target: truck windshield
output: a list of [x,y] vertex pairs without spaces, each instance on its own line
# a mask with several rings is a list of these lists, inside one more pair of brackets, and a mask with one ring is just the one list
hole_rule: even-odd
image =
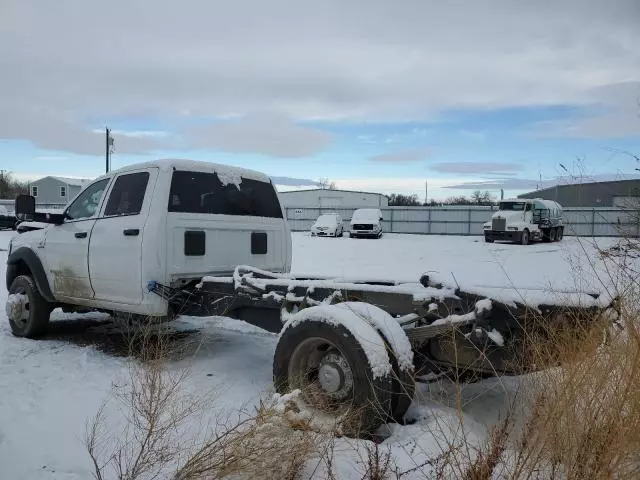
[[526,203],[524,202],[500,202],[499,206],[499,210],[516,211],[520,211],[524,210]]
[[282,210],[274,187],[269,183],[243,178],[239,184],[233,183],[223,183],[216,173],[212,173],[185,171],[174,171],[172,178],[168,208],[168,212],[197,213],[276,218],[282,218]]

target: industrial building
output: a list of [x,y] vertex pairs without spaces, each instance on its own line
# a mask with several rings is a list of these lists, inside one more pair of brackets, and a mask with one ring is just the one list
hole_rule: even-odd
[[541,198],[558,202],[564,207],[602,207],[637,208],[640,204],[640,179],[596,182],[559,185],[519,195],[518,198]]
[[389,199],[386,195],[375,193],[329,189],[309,189],[284,192],[279,194],[282,203],[284,207],[305,208],[335,208],[350,209],[370,207],[377,208],[387,207]]

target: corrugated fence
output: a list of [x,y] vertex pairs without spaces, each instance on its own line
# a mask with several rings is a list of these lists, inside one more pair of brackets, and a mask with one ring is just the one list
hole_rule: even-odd
[[[484,223],[488,221],[496,207],[482,207],[456,206],[454,207],[389,207],[381,209],[383,216],[383,231],[397,233],[451,235],[482,235]],[[568,208],[564,210],[565,235],[588,236],[638,236],[640,232],[640,222],[638,222],[638,212],[617,208]],[[346,231],[349,227],[348,223],[355,208],[303,208],[287,207],[286,210],[291,229],[295,231],[307,231],[320,214],[334,212],[342,215]]]
[[[390,207],[382,208],[383,218],[383,231],[397,233],[451,235],[481,235],[483,231],[483,224],[489,220],[496,207],[480,207],[457,206],[453,207]],[[565,235],[590,236],[640,236],[640,211],[617,208],[566,208],[564,211]],[[286,212],[292,231],[307,231],[320,214],[334,212],[341,214],[345,223],[345,231],[349,228],[348,223],[354,210],[353,208],[303,208],[287,207]],[[38,209],[57,209],[65,206],[64,205],[38,205]],[[14,200],[0,200],[0,205],[5,205],[13,210]]]

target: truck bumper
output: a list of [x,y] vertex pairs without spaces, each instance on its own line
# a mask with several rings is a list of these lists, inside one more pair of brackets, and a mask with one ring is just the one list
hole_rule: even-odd
[[484,232],[485,240],[496,241],[511,241],[520,242],[522,238],[522,231],[501,231],[485,230]]
[[350,237],[353,238],[377,238],[380,236],[381,232],[369,231],[351,231],[350,233]]

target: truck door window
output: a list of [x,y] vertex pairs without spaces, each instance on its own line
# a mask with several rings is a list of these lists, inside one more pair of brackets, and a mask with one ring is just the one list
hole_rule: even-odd
[[129,174],[121,175],[117,178],[106,205],[104,216],[110,216],[137,215],[140,213],[145,195],[149,179],[149,172],[139,172]]
[[182,171],[174,171],[172,178],[168,208],[168,212],[197,213],[278,218],[282,218],[282,210],[274,188],[271,183],[242,178],[240,183],[222,183],[217,174],[213,173]]
[[104,192],[110,179],[106,178],[96,182],[85,189],[69,206],[66,210],[66,218],[69,220],[79,220],[93,217],[97,214]]

